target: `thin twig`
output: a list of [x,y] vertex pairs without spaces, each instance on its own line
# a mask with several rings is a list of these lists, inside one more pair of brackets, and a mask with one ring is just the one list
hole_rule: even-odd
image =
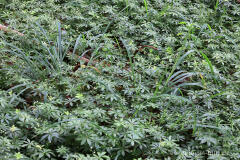
[[12,32],[18,34],[20,36],[24,36],[24,34],[19,32],[15,30],[10,29],[6,26],[0,24],[0,30],[3,30],[5,32]]

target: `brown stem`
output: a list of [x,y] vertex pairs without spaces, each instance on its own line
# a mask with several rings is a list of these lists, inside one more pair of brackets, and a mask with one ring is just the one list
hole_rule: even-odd
[[20,36],[24,36],[24,34],[19,32],[15,30],[10,29],[6,26],[0,24],[0,30],[3,30],[5,32],[12,32],[18,34]]
[[157,50],[159,49],[155,47],[150,45],[142,45],[141,49],[142,48],[146,48],[145,47],[151,48],[155,50]]

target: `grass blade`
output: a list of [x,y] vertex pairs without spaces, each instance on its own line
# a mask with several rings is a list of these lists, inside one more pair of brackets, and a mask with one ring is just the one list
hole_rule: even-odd
[[134,74],[134,70],[133,61],[131,55],[132,55],[130,50],[129,49],[129,48],[126,43],[125,40],[123,40],[120,36],[120,40],[122,41],[124,47],[126,48],[130,63],[132,76],[133,76],[134,82],[136,82],[135,75]]
[[63,59],[64,58],[62,54],[62,42],[61,29],[61,25],[59,21],[58,24],[58,54],[57,58],[58,56],[61,63]]
[[148,17],[148,9],[147,0],[144,0],[144,4],[147,15]]
[[163,92],[164,92],[165,89],[170,80],[170,79],[172,76],[177,67],[179,66],[184,59],[186,57],[193,52],[195,51],[193,50],[191,50],[189,51],[182,56],[183,57],[178,58],[171,71],[171,72],[168,77],[162,90],[160,91]]
[[212,74],[214,78],[214,82],[217,84],[216,78],[213,67],[211,62],[207,56],[207,55],[200,51],[200,52],[203,57],[207,62],[211,71]]

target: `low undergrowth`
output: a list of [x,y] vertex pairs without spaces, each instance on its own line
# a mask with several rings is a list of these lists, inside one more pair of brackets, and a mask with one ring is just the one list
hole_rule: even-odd
[[69,0],[29,1],[13,0],[0,2],[0,23],[21,33],[0,31],[1,40],[0,47],[0,145],[0,159],[29,159],[76,160],[91,159],[96,160],[113,159],[117,160],[148,159],[220,159],[240,159],[240,95],[239,79],[240,75],[240,5],[235,1],[211,1],[205,0],[193,1],[152,1],[148,0],[100,1]]

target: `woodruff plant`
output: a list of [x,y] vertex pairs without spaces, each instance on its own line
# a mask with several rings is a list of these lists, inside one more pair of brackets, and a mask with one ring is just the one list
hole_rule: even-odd
[[[35,30],[37,37],[29,49],[22,45],[19,50],[7,44],[8,49],[15,52],[17,56],[9,56],[10,51],[0,55],[0,113],[0,159],[31,159],[35,160],[48,159],[56,160],[60,159],[73,160],[77,159],[90,160],[114,159],[118,160],[151,159],[239,159],[239,89],[239,32],[239,22],[240,6],[234,1],[222,1],[215,7],[215,2],[209,0],[191,1],[135,1],[131,0],[117,1],[108,0],[102,1],[83,1],[76,0],[62,1],[29,1],[15,0],[3,5],[1,17],[1,21],[8,23],[11,27],[20,31],[25,30],[24,34],[28,35],[31,31],[26,22],[33,22],[37,17],[43,28],[47,28],[48,34],[39,27]],[[50,36],[45,37],[56,30],[54,21],[57,16],[61,21],[61,25],[56,27],[66,30],[70,39],[74,39],[81,33],[74,46],[65,42],[64,37],[59,41],[59,32],[55,43]],[[58,52],[65,49],[70,45],[70,52],[83,53],[91,60],[87,65],[80,63],[76,70],[72,71],[78,61],[74,56]],[[19,42],[10,34],[0,32],[0,37],[12,45]],[[48,76],[59,70],[61,78]],[[43,75],[28,76],[32,72],[43,72]],[[199,87],[191,83],[202,81],[203,87]],[[20,66],[24,66],[22,74],[14,74],[20,70]],[[26,67],[32,65],[33,69]],[[58,67],[62,62],[63,66]]]

